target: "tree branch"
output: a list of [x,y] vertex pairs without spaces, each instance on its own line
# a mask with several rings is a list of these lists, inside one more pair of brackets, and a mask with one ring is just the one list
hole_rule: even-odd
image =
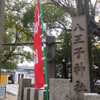
[[[73,6],[68,3],[69,4],[65,3],[64,5],[61,1],[62,0],[51,0],[56,6],[60,6],[61,7],[72,16],[75,16],[77,14],[76,10]],[[68,2],[69,2],[69,1],[68,0]],[[68,5],[65,5],[66,4]]]

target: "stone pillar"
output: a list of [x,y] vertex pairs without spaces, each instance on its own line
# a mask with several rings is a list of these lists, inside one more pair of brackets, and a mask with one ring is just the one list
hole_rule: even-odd
[[72,80],[74,88],[74,91],[77,92],[89,92],[90,90],[90,85],[89,70],[89,63],[88,48],[88,36],[87,32],[86,17],[84,16],[76,16],[78,17],[73,17],[72,22],[73,29],[72,32]]
[[24,92],[24,88],[27,87],[31,87],[31,79],[21,79],[19,83],[19,87],[18,96],[18,100],[23,100]]
[[47,43],[47,67],[48,79],[50,78],[54,78],[55,76],[55,70],[56,66],[55,61],[55,52],[56,48],[55,41],[55,37],[53,36],[47,36],[47,41],[46,39]]

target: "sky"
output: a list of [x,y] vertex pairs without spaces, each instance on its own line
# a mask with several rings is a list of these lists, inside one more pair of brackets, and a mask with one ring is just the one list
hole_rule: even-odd
[[95,4],[96,0],[91,0],[92,3]]
[[17,66],[22,68],[23,67],[33,67],[34,66],[34,62],[32,61],[24,61],[23,63],[19,63]]

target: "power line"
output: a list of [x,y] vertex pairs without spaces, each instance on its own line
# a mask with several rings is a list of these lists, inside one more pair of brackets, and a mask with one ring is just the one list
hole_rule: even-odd
[[26,46],[34,44],[32,43],[0,43],[1,46],[22,46],[26,45]]
[[[30,46],[34,44],[31,42],[30,43],[26,42],[24,43],[0,43],[0,46]],[[44,42],[48,45],[51,44],[49,45],[54,44],[60,44],[62,42],[51,42],[53,43]]]

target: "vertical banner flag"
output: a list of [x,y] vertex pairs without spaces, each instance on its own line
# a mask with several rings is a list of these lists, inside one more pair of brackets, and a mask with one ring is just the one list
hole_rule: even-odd
[[38,0],[38,3],[35,10],[34,21],[34,36],[33,40],[34,46],[34,56],[35,66],[34,70],[35,78],[35,84],[34,85],[35,89],[39,89],[44,87],[45,82],[44,75],[44,63],[43,59],[42,44],[42,36],[41,35],[42,31],[42,27],[40,17],[40,0]]
[[[48,87],[48,83],[47,70],[47,65],[46,52],[46,40],[45,31],[43,19],[44,18],[43,15],[43,11],[41,2],[40,1],[40,5],[41,19],[42,30],[43,40],[42,38],[43,46],[43,50],[44,64],[44,69],[45,83],[45,92],[46,96],[45,94],[45,100],[49,100],[49,94]],[[42,1],[43,0],[41,0],[41,1]]]

